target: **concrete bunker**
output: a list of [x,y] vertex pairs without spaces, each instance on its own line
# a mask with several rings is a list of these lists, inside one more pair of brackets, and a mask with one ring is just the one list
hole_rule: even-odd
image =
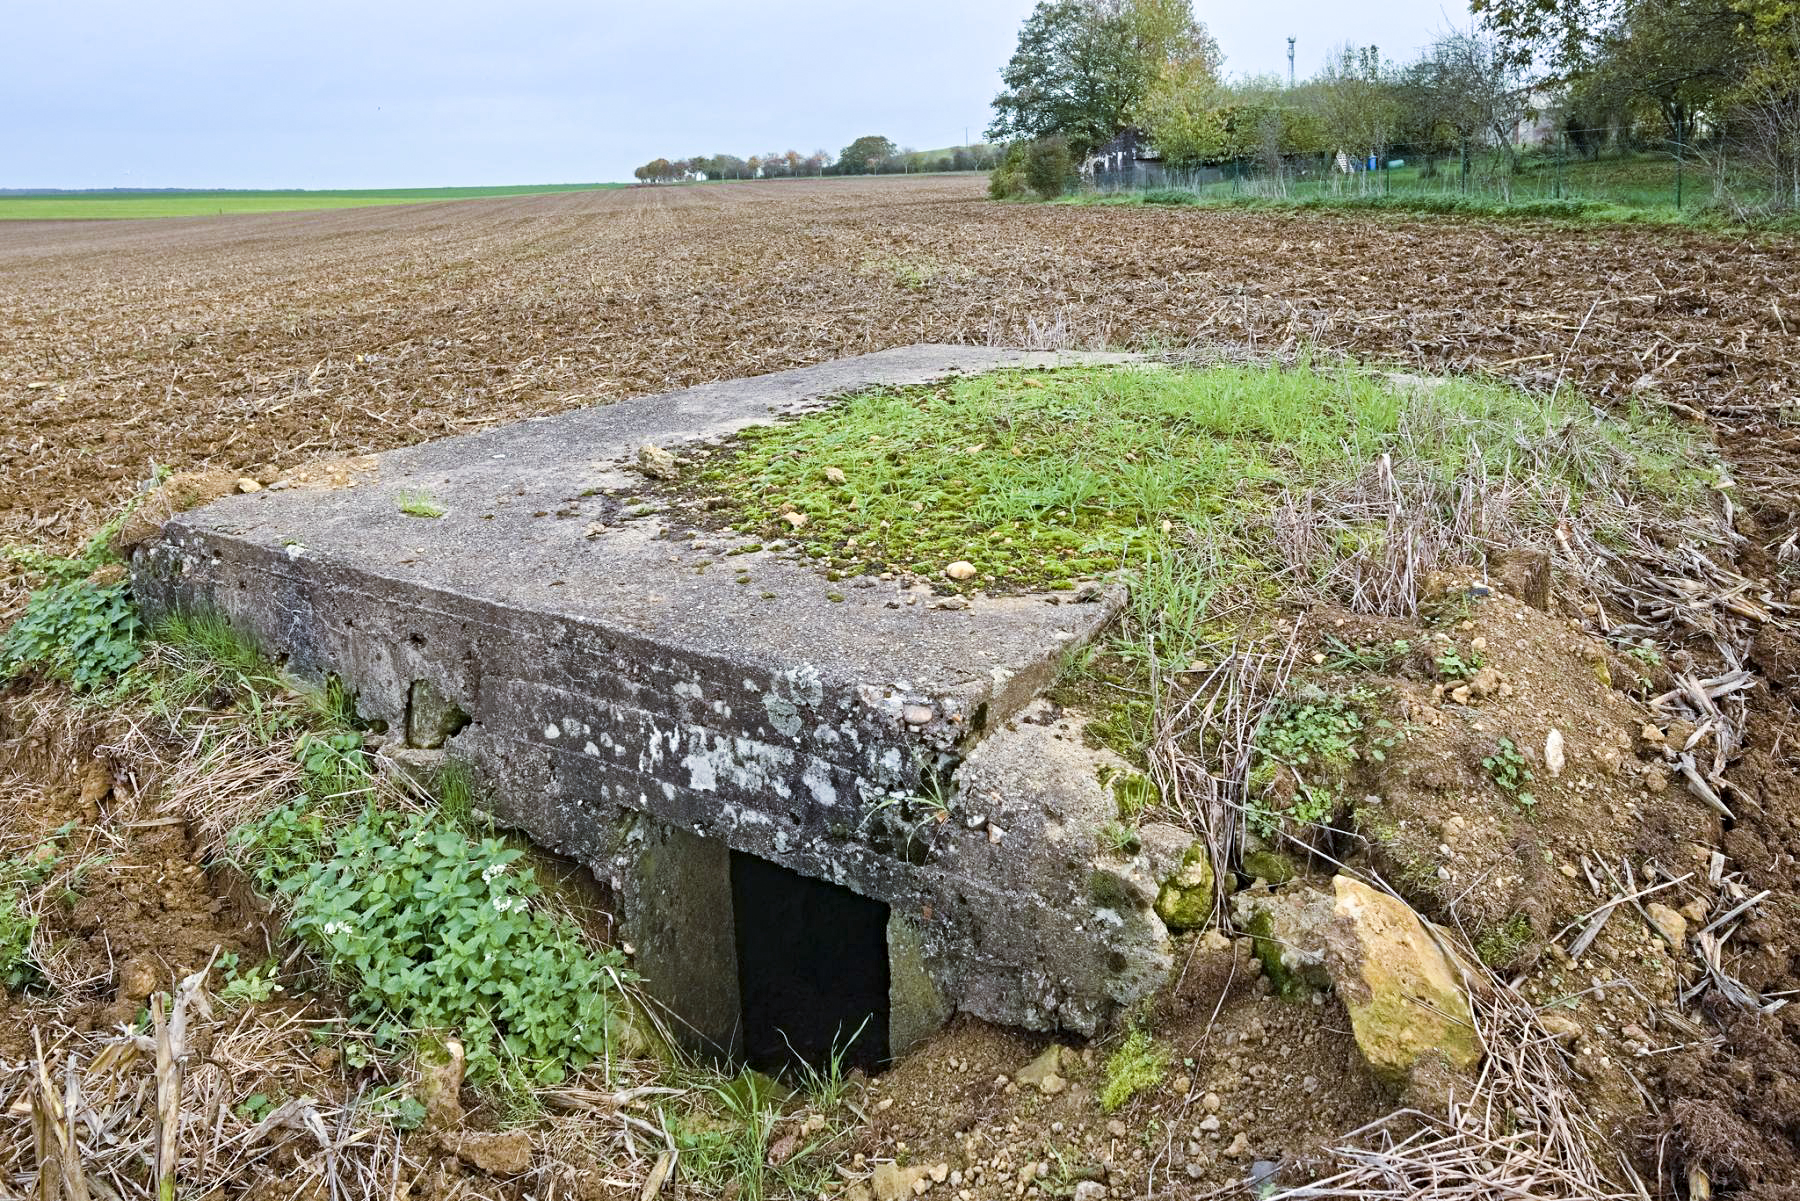
[[[733,550],[726,540],[678,528],[654,511],[626,516],[609,493],[633,486],[638,448],[709,441],[866,387],[902,386],[1001,367],[1054,366],[1116,358],[945,347],[918,347],[562,414],[387,454],[343,487],[268,489],[177,516],[133,561],[134,585],[149,611],[216,611],[300,671],[340,676],[397,761],[449,756],[470,763],[489,784],[497,816],[610,883],[637,971],[695,1045],[774,1063],[777,1033],[809,1059],[861,1028],[852,1058],[873,1061],[899,1054],[957,1011],[1013,1026],[1087,1034],[1163,980],[1170,958],[1147,861],[1105,845],[1118,804],[1104,781],[1117,760],[1085,746],[1076,721],[1039,698],[1068,650],[1097,635],[1117,612],[1118,594],[979,597],[948,607],[873,578],[830,585],[808,565],[764,551],[731,560],[755,569],[755,590],[706,567]],[[444,516],[422,521],[395,505],[398,492],[429,492]],[[774,933],[746,921],[746,910],[787,915]],[[947,785],[922,796],[922,775]]]

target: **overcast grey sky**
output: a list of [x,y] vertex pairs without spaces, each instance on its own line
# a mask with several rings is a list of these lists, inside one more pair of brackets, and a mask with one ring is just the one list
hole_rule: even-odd
[[[464,0],[71,0],[49,5],[13,0],[0,53],[0,187],[384,187],[620,180],[651,157],[840,148],[858,135],[878,132],[916,149],[948,146],[979,135],[1030,0],[733,3],[710,0],[468,2]],[[1296,35],[1300,74],[1314,70],[1330,47],[1348,40],[1404,57],[1451,23],[1467,26],[1466,0],[1240,0],[1230,4],[1197,0],[1195,11],[1221,41],[1229,74],[1285,70],[1285,37]]]

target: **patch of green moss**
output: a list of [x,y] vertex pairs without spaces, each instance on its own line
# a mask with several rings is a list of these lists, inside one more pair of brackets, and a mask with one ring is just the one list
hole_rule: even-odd
[[[1400,389],[1376,371],[1318,369],[1306,364],[1293,367],[1220,366],[1201,369],[1095,368],[985,374],[938,385],[858,394],[819,414],[745,431],[698,473],[698,488],[724,500],[732,523],[754,537],[785,537],[825,566],[848,572],[909,571],[954,590],[1034,588],[1161,559],[1198,529],[1223,548],[1211,572],[1263,558],[1248,541],[1249,528],[1285,487],[1351,475],[1409,434],[1408,454],[1454,475],[1478,452],[1504,468],[1515,428],[1550,428],[1577,414],[1577,408],[1480,381],[1450,380],[1430,389]],[[1588,484],[1573,454],[1568,463],[1534,461],[1535,471],[1581,492]],[[1374,526],[1345,532],[1334,554],[1360,555],[1385,533]],[[1653,460],[1662,446],[1613,435],[1635,459]],[[944,567],[958,560],[973,563],[977,574],[962,583],[945,578]],[[1407,424],[1407,415],[1432,409],[1432,421]],[[806,521],[796,530],[782,516],[798,512]]]
[[1100,771],[1100,783],[1112,793],[1118,818],[1125,822],[1134,822],[1161,801],[1160,791],[1147,774],[1141,772],[1102,767]]
[[1242,866],[1246,875],[1264,880],[1272,887],[1287,883],[1299,873],[1291,857],[1280,852],[1267,849],[1247,851],[1242,857]]
[[[1244,636],[1269,632],[1295,581],[1326,581],[1353,560],[1385,554],[1379,523],[1323,529],[1311,561],[1291,565],[1271,535],[1270,511],[1286,495],[1342,496],[1385,455],[1406,459],[1410,486],[1449,494],[1479,473],[1521,481],[1520,511],[1578,509],[1604,488],[1603,515],[1636,509],[1678,523],[1684,513],[1705,511],[1704,472],[1676,470],[1700,457],[1697,439],[1657,417],[1634,411],[1601,416],[1574,394],[1534,395],[1480,379],[1452,378],[1414,387],[1373,369],[1302,362],[1290,366],[1127,367],[995,372],[922,387],[870,390],[809,414],[736,434],[677,485],[697,523],[736,530],[745,546],[805,556],[829,579],[883,573],[929,581],[939,592],[1065,590],[1084,579],[1115,575],[1131,584],[1123,621],[1083,670],[1088,679],[1057,686],[1091,701],[1089,735],[1141,768],[1152,733],[1152,674],[1168,680]],[[1321,729],[1295,732],[1352,739],[1358,755],[1381,751],[1372,730]],[[1305,763],[1335,748],[1302,739],[1271,754]],[[1600,459],[1625,468],[1601,478],[1591,468]],[[946,569],[964,561],[975,570],[952,579]],[[1604,542],[1613,532],[1601,517],[1593,535]],[[1120,795],[1120,816],[1144,800]],[[1441,605],[1440,619],[1470,601]]]
[[1517,913],[1505,922],[1482,933],[1475,943],[1476,953],[1484,964],[1498,971],[1512,964],[1530,943],[1532,933],[1529,920],[1524,913]]
[[1312,986],[1286,965],[1282,957],[1283,945],[1272,936],[1271,920],[1266,910],[1256,910],[1243,927],[1243,932],[1252,938],[1252,952],[1260,962],[1264,973],[1276,994],[1290,1000],[1304,999],[1313,992]]
[[1139,1028],[1133,1030],[1107,1060],[1100,1101],[1103,1112],[1114,1113],[1137,1095],[1155,1089],[1161,1084],[1167,1069],[1167,1055],[1155,1046],[1148,1032]]
[[1215,905],[1215,875],[1205,844],[1196,843],[1187,849],[1177,870],[1161,883],[1155,905],[1156,914],[1172,929],[1200,929],[1209,922]]
[[1095,868],[1090,875],[1089,893],[1094,903],[1101,908],[1118,910],[1136,908],[1139,904],[1128,884],[1115,873],[1103,868]]

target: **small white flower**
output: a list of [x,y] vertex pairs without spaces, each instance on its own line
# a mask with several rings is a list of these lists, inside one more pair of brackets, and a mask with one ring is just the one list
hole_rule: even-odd
[[352,932],[352,927],[348,922],[332,921],[327,923],[321,928],[326,937],[332,937],[342,934],[348,934]]
[[522,908],[524,903],[523,898],[502,896],[493,898],[492,904],[497,913],[503,914],[515,909]]
[[496,877],[504,873],[507,869],[507,864],[492,864],[481,872],[484,883],[490,882]]

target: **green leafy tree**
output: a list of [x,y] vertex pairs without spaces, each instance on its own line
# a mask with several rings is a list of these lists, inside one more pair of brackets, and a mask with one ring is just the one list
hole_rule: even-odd
[[1223,156],[1224,134],[1222,109],[1228,98],[1213,71],[1191,62],[1166,64],[1150,85],[1134,114],[1135,121],[1147,133],[1165,162],[1176,167],[1218,161]]
[[1058,135],[1034,140],[1027,149],[1025,164],[1025,179],[1029,186],[1043,199],[1052,199],[1068,190],[1075,177],[1075,164],[1068,143]]
[[1740,0],[1736,6],[1745,18],[1744,32],[1752,47],[1742,81],[1729,96],[1733,149],[1770,183],[1769,198],[1777,208],[1800,209],[1800,0]]
[[1022,26],[1016,50],[1002,73],[1003,88],[993,102],[996,117],[986,132],[991,139],[1011,140],[1061,136],[1076,156],[1084,156],[1125,128],[1159,76],[1172,64],[1196,64],[1195,69],[1215,75],[1221,60],[1216,43],[1193,15],[1190,0],[1041,0]]
[[1771,15],[1779,26],[1783,6],[1792,6],[1792,0],[1472,0],[1472,8],[1496,37],[1499,51],[1517,69],[1541,62],[1561,81],[1581,85],[1588,93],[1639,100],[1655,107],[1671,139],[1685,141],[1741,82],[1754,57],[1750,49],[1759,14]]
[[1420,153],[1428,154],[1487,144],[1511,154],[1515,129],[1530,115],[1530,91],[1520,71],[1494,38],[1458,33],[1438,38],[1418,61],[1390,77],[1400,100],[1402,137]]
[[1405,113],[1398,77],[1392,64],[1384,60],[1377,46],[1353,47],[1346,45],[1315,79],[1312,86],[1316,111],[1332,149],[1349,152],[1354,158],[1370,152],[1382,156],[1396,141]]
[[898,148],[892,140],[884,136],[869,135],[860,137],[844,148],[839,157],[839,170],[845,174],[874,173],[898,154]]

